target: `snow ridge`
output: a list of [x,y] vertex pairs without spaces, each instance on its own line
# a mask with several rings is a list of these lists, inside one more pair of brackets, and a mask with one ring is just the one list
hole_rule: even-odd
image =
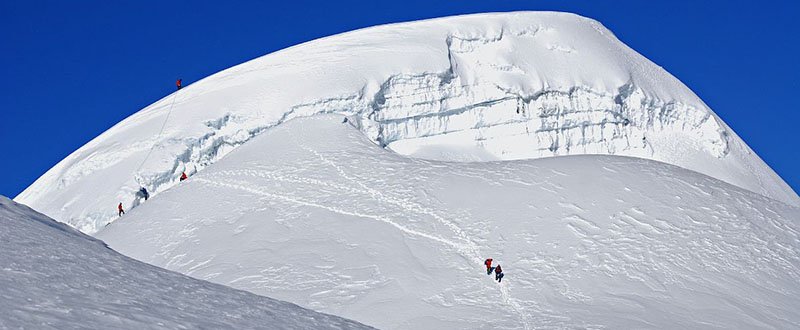
[[4,226],[0,233],[0,261],[3,265],[0,273],[0,328],[67,329],[71,328],[124,329],[144,329],[208,328],[227,329],[255,328],[278,324],[284,329],[373,329],[356,322],[308,310],[292,304],[263,297],[170,272],[123,256],[110,249],[101,241],[85,235],[0,195],[0,220]]

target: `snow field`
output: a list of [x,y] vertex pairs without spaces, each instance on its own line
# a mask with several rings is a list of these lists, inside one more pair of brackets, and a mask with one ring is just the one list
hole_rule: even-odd
[[[113,247],[140,260],[203,279],[274,297],[383,328],[474,328],[501,327],[511,329],[592,327],[629,328],[790,328],[800,326],[800,315],[794,307],[800,303],[800,239],[796,222],[800,210],[692,171],[643,159],[602,156],[578,156],[506,162],[458,163],[409,159],[381,149],[335,115],[293,120],[258,137],[173,190],[163,193],[98,234]],[[481,261],[489,256],[503,266],[506,277],[501,285],[485,274]]]

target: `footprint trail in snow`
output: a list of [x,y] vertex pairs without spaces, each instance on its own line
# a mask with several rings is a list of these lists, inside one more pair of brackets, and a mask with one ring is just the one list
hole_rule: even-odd
[[[224,160],[130,213],[99,235],[115,249],[148,262],[200,278],[285,300],[382,328],[475,328],[494,326],[509,329],[558,328],[612,328],[734,326],[789,328],[800,326],[800,313],[791,307],[800,304],[800,229],[792,220],[800,217],[799,210],[681,168],[639,159],[589,156],[500,163],[449,163],[406,158],[379,148],[334,115],[292,121],[236,150]],[[481,263],[487,256],[499,261],[509,274],[501,285],[485,274]],[[688,312],[701,303],[712,312],[713,318]]]

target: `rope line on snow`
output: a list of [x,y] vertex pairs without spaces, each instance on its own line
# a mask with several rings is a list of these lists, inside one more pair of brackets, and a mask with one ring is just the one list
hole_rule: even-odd
[[177,97],[180,92],[180,89],[173,94],[172,100],[169,107],[168,112],[164,121],[157,136],[156,140],[149,150],[147,154],[135,171],[135,178],[137,182],[141,185],[139,181],[138,173],[149,158],[152,152],[159,143],[159,141],[162,135],[168,121],[170,117],[174,104]]

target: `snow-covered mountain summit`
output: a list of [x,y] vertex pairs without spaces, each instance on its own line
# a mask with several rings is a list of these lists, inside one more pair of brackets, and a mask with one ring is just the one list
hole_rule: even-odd
[[571,14],[523,12],[464,16],[374,27],[308,42],[251,61],[210,76],[151,105],[119,123],[60,162],[15,199],[91,234],[116,217],[116,204],[135,205],[135,191],[144,185],[155,195],[174,185],[181,171],[196,172],[224,157],[228,152],[266,130],[294,118],[323,113],[343,113],[374,142],[402,154],[428,159],[473,161],[536,158],[572,154],[615,154],[653,159],[691,169],[792,205],[800,205],[797,195],[689,89],[665,71],[626,46],[598,22]]
[[[565,13],[511,13],[474,15],[376,27],[321,39],[271,54],[208,77],[152,105],[115,126],[58,164],[17,198],[102,239],[129,256],[191,276],[288,301],[388,329],[495,328],[800,328],[800,241],[798,197],[700,99],[668,73],[628,48],[597,22]],[[504,267],[506,276],[501,284],[488,277],[481,263],[488,256]],[[134,194],[143,184],[154,196],[143,204]],[[116,208],[121,200],[129,212],[117,221]],[[178,185],[178,175],[185,170],[193,176]]]

